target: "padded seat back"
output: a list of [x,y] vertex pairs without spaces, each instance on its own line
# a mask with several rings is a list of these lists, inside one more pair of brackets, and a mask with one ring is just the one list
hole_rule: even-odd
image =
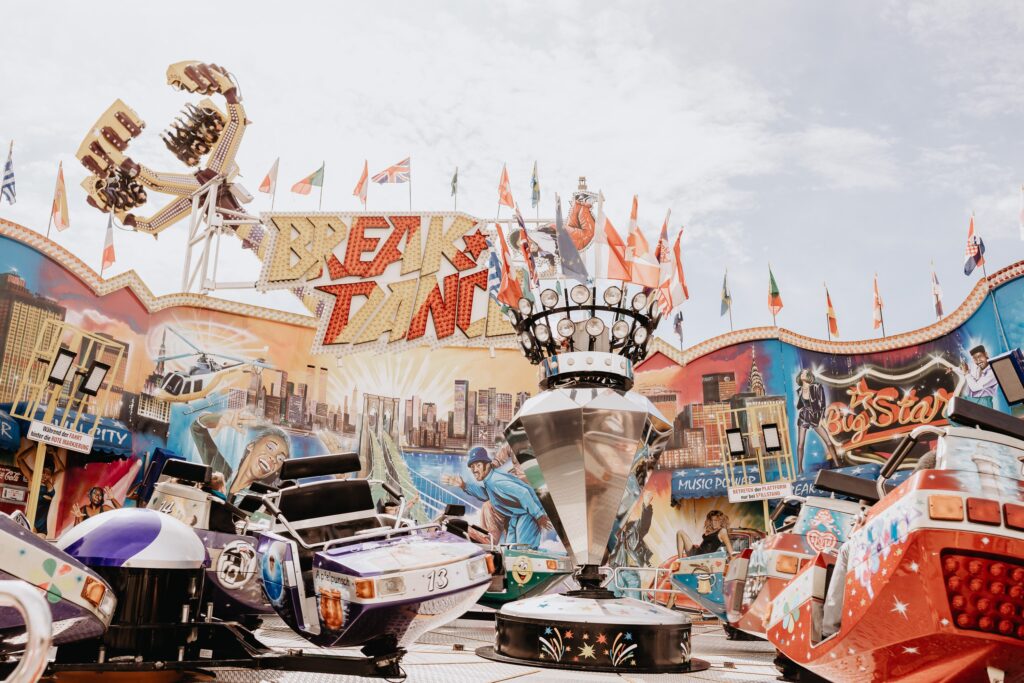
[[321,481],[289,488],[282,491],[279,502],[279,508],[284,517],[291,523],[360,512],[376,513],[369,482],[358,479]]

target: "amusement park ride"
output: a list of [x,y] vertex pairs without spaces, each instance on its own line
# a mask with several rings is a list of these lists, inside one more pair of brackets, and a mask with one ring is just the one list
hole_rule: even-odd
[[[814,485],[828,494],[781,500],[767,533],[729,528],[726,548],[671,560],[647,587],[626,586],[608,565],[616,532],[640,497],[673,427],[650,400],[633,390],[634,366],[645,359],[662,312],[652,292],[622,284],[580,284],[543,288],[536,300],[524,298],[508,311],[521,351],[539,370],[541,393],[524,401],[504,434],[519,463],[529,471],[547,517],[569,555],[496,543],[463,518],[465,509],[431,500],[431,515],[415,515],[401,477],[352,476],[365,470],[355,452],[288,459],[275,485],[257,483],[230,499],[215,489],[211,467],[172,456],[144,475],[136,507],[112,510],[86,519],[51,544],[35,536],[23,516],[0,515],[0,578],[41,589],[49,615],[29,598],[7,601],[0,593],[0,670],[92,675],[208,671],[224,667],[339,673],[400,679],[404,650],[425,632],[452,621],[477,602],[497,609],[495,645],[479,649],[480,657],[526,666],[622,673],[688,673],[710,666],[692,655],[690,616],[677,608],[683,600],[721,620],[731,638],[766,638],[779,651],[775,663],[789,681],[1010,681],[1024,678],[1024,421],[957,398],[949,404],[950,427],[920,427],[893,453],[875,482],[822,470]],[[100,117],[78,150],[90,204],[131,228],[154,236],[187,216],[190,222],[183,290],[216,288],[217,238],[231,232],[247,242],[262,224],[240,208],[252,198],[237,184],[236,154],[247,123],[235,77],[218,66],[184,61],[168,68],[168,84],[192,94],[222,96],[224,110],[208,99],[189,105],[161,139],[193,173],[156,172],[126,156],[127,147],[145,129],[142,120],[119,99]],[[192,368],[163,374],[158,397],[173,403],[204,399],[234,373],[269,368],[265,361],[208,352],[171,329],[192,351],[160,356],[158,362],[192,358]],[[360,648],[361,655],[274,650],[254,635],[261,618],[273,613],[309,644],[325,648]],[[991,359],[1008,402],[1024,401],[1024,365],[1018,352]],[[579,233],[594,232],[594,217],[577,202],[570,218]],[[150,217],[137,214],[152,190],[172,198]],[[904,461],[926,441],[936,446],[913,467]],[[51,662],[37,660],[50,642],[58,646]],[[788,450],[776,458],[792,464]]]

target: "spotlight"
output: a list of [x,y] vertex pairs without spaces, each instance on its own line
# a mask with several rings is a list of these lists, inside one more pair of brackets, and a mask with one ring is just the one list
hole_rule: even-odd
[[642,310],[647,303],[647,299],[646,295],[641,292],[635,295],[632,300],[632,306],[633,310],[638,312]]
[[590,300],[591,290],[585,285],[580,284],[573,287],[570,292],[570,296],[573,302],[580,305],[586,304]]
[[638,345],[644,343],[648,337],[648,332],[646,328],[642,327],[638,327],[633,334],[633,341]]
[[57,385],[63,385],[72,367],[77,354],[67,349],[62,348],[58,350],[57,355],[54,360],[48,376],[48,382]]
[[110,369],[110,366],[102,362],[94,361],[80,383],[79,391],[84,394],[95,397],[97,394],[106,376]]
[[613,337],[618,340],[624,339],[629,334],[629,323],[623,319],[613,324],[611,332]]
[[532,341],[529,335],[529,333],[524,331],[520,336],[521,343],[524,348],[528,350],[532,347]]
[[782,448],[779,431],[777,424],[772,423],[762,425],[762,441],[765,451],[769,453],[781,452]]
[[541,303],[547,308],[553,308],[558,304],[559,296],[555,290],[549,289],[545,289],[540,296]]
[[612,286],[605,290],[603,294],[603,298],[605,303],[610,306],[616,306],[622,299],[622,291],[620,288]]
[[744,441],[741,428],[726,429],[727,443],[729,451],[731,456],[743,455],[745,452]]
[[532,303],[526,298],[524,297],[519,299],[518,304],[518,309],[521,314],[525,317],[530,315],[532,311]]
[[539,324],[534,329],[534,335],[539,343],[545,343],[549,340],[551,336],[549,327],[544,324]]
[[597,337],[603,333],[605,329],[605,323],[600,318],[592,317],[586,322],[585,329],[588,334],[593,337]]
[[563,338],[570,338],[575,332],[575,323],[568,318],[564,318],[557,323],[556,329],[559,335]]

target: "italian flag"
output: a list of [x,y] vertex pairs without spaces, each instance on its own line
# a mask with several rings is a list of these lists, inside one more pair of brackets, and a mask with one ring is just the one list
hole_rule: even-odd
[[777,315],[779,311],[783,308],[783,304],[778,286],[770,267],[769,268],[769,275],[770,279],[769,283],[768,306],[773,316]]
[[303,195],[309,195],[314,187],[322,187],[324,176],[324,164],[318,170],[294,184],[291,189],[292,192]]

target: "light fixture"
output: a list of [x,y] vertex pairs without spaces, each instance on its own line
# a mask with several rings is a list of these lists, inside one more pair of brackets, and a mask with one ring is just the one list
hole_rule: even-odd
[[776,423],[768,423],[763,425],[761,429],[762,433],[762,442],[765,451],[769,453],[781,452],[782,448],[778,426]]
[[633,310],[638,312],[642,310],[647,303],[647,299],[646,295],[641,292],[635,295],[632,300],[632,306]]
[[605,303],[610,306],[616,306],[622,299],[622,290],[617,287],[613,286],[606,289],[603,294],[603,298]]
[[586,322],[585,329],[588,334],[593,337],[597,337],[603,333],[605,329],[605,324],[599,317],[592,317]]
[[998,383],[1009,406],[1013,406],[1024,402],[1024,353],[1018,348],[992,358],[989,362]]
[[573,302],[580,305],[586,304],[590,299],[591,292],[589,288],[585,285],[580,284],[573,287],[570,291],[570,296]]
[[735,456],[745,454],[744,442],[741,428],[726,429],[727,443],[730,455]]
[[539,324],[534,329],[534,335],[539,343],[545,343],[550,340],[551,335],[549,326],[543,324]]
[[528,350],[528,349],[532,348],[532,341],[530,337],[528,332],[524,331],[520,336],[521,343],[524,348]]
[[530,315],[532,311],[532,303],[526,298],[524,297],[519,299],[518,304],[518,309],[521,314],[525,317]]
[[77,354],[69,349],[59,348],[48,375],[47,381],[52,384],[59,385],[63,385],[66,380],[68,375],[72,368]]
[[611,332],[614,338],[620,340],[624,339],[629,334],[629,323],[623,319],[613,324]]
[[98,361],[94,361],[85,374],[79,386],[79,391],[84,394],[95,397],[99,391],[107,374],[110,370],[110,366],[104,363]]
[[557,323],[556,329],[559,335],[563,338],[570,338],[575,332],[575,323],[568,318],[564,318]]
[[648,330],[644,327],[638,327],[633,334],[633,339],[636,344],[643,344],[647,340],[648,336]]
[[541,303],[547,308],[553,308],[558,304],[559,296],[555,290],[551,289],[545,289],[540,296]]

